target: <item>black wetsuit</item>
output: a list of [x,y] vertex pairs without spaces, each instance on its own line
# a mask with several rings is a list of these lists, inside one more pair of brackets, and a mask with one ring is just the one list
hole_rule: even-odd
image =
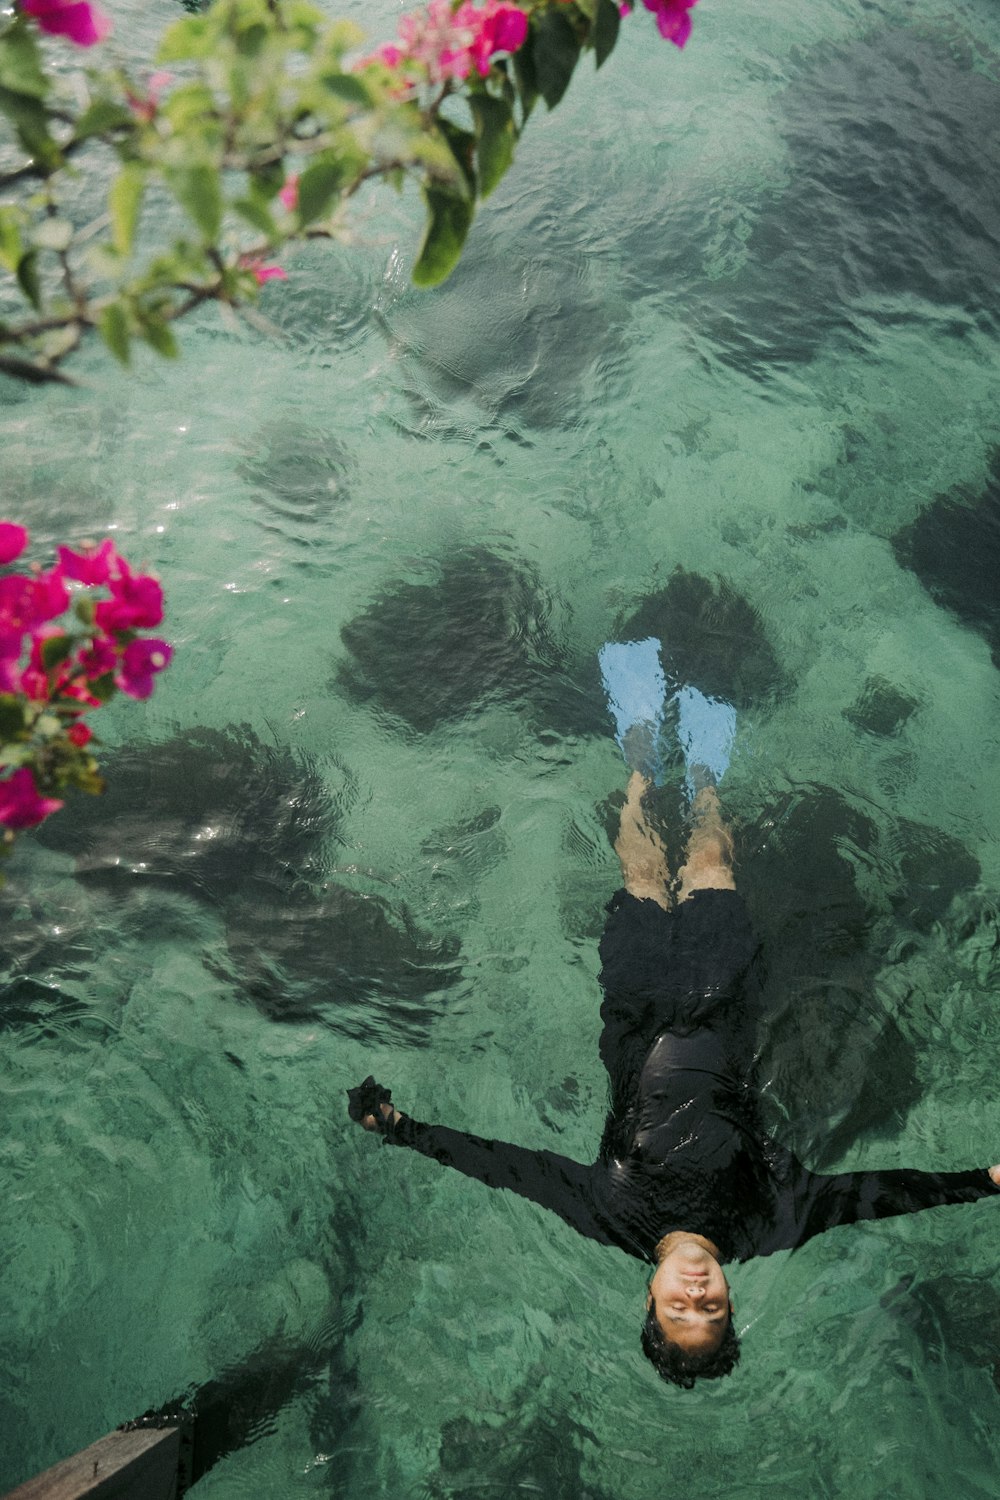
[[758,988],[755,976],[755,945],[746,907],[734,891],[699,891],[670,912],[620,891],[612,901],[601,947],[603,991],[601,1053],[611,1081],[610,1108],[596,1162],[585,1165],[546,1150],[535,1151],[404,1117],[384,1134],[395,1144],[410,1147],[492,1187],[506,1188],[545,1206],[582,1234],[651,1262],[659,1239],[672,1230],[698,1231],[716,1243],[724,1260],[740,1260],[798,1246],[822,1231],[859,1220],[882,1218],[949,1203],[965,1203],[998,1193],[985,1168],[949,1173],[898,1170],[821,1175],[811,1172],[760,1127],[754,1072]]

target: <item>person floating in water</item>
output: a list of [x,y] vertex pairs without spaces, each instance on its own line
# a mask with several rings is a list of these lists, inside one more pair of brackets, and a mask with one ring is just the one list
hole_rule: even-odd
[[[550,1209],[581,1234],[652,1264],[641,1346],[661,1376],[681,1387],[732,1372],[740,1353],[725,1265],[796,1247],[837,1226],[989,1197],[1000,1191],[1000,1166],[945,1173],[898,1170],[815,1174],[762,1129],[755,1065],[758,1003],[757,948],[746,907],[734,887],[732,838],[722,815],[717,785],[728,765],[736,718],[732,707],[686,686],[670,694],[661,668],[659,642],[652,639],[602,647],[601,666],[620,745],[632,770],[615,845],[625,885],[612,897],[600,946],[603,1029],[599,1049],[610,1079],[609,1109],[596,1160],[588,1166],[546,1150],[533,1150],[413,1119],[393,1106],[390,1092],[370,1078],[348,1094],[350,1117],[394,1145],[409,1147],[492,1187],[509,1189]],[[691,832],[674,882],[663,843],[647,817],[645,798],[661,770],[658,757],[666,718],[675,726],[685,761]]]

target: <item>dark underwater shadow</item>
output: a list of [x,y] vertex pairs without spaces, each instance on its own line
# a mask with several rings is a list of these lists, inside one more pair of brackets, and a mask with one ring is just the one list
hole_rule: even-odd
[[576,242],[562,243],[548,219],[529,240],[508,234],[495,241],[474,235],[451,278],[431,294],[409,294],[387,305],[380,319],[406,378],[403,388],[425,423],[439,405],[445,415],[456,400],[469,399],[480,408],[487,423],[515,438],[519,428],[546,430],[568,425],[581,415],[593,372],[604,389],[620,377],[627,355],[626,331],[630,310],[624,298],[604,295],[589,284],[587,259]]
[[787,145],[787,189],[761,204],[732,273],[709,278],[693,272],[717,228],[700,198],[692,207],[669,197],[628,235],[628,257],[640,294],[658,294],[673,286],[686,323],[705,340],[713,356],[759,380],[782,367],[810,362],[832,334],[859,350],[868,348],[867,319],[892,325],[920,315],[918,300],[952,313],[950,331],[959,338],[972,327],[996,329],[996,287],[1000,278],[1000,204],[994,187],[1000,175],[1000,84],[973,65],[951,38],[926,36],[914,30],[886,29],[849,43],[823,45],[801,53],[798,75],[781,96],[782,129]]
[[[553,601],[528,563],[479,546],[447,553],[422,582],[400,581],[386,588],[340,632],[347,653],[337,667],[335,686],[355,701],[370,704],[414,731],[425,733],[462,722],[496,704],[520,712],[540,737],[610,735],[612,729],[596,653],[581,663],[573,661],[552,627]],[[787,683],[757,610],[724,579],[711,580],[677,568],[664,588],[646,597],[629,616],[619,618],[610,635],[617,640],[660,637],[664,670],[670,680],[692,684],[741,708],[765,706],[786,692]]]
[[768,637],[760,614],[725,578],[712,580],[679,567],[674,570],[664,588],[644,598],[634,612],[616,624],[615,639],[640,640],[653,636],[661,641],[661,660],[668,682],[694,686],[708,696],[722,698],[738,709],[761,709],[780,698],[789,686]]
[[917,1053],[906,1011],[890,1010],[874,988],[891,946],[902,952],[906,933],[915,941],[945,916],[955,897],[977,885],[980,865],[959,841],[941,830],[904,819],[876,819],[830,788],[804,786],[739,834],[737,877],[761,940],[765,975],[761,1073],[788,1123],[780,1133],[819,1169],[864,1137],[892,1135],[920,1094]]
[[530,564],[481,546],[456,549],[440,558],[421,582],[398,581],[386,587],[369,606],[341,629],[346,654],[337,667],[336,688],[357,702],[369,703],[420,734],[458,723],[494,705],[513,706],[552,728],[564,727],[579,709],[579,692],[565,675],[567,661],[551,627],[553,603]]
[[1000,447],[992,452],[987,480],[981,491],[962,486],[936,497],[915,519],[892,538],[892,546],[900,564],[914,572],[933,599],[982,636],[988,644],[994,665],[1000,668]]
[[131,914],[137,899],[156,889],[211,910],[223,924],[229,960],[223,962],[206,948],[204,961],[274,1021],[315,1022],[364,1040],[398,1026],[409,1041],[427,1041],[433,1020],[444,1011],[443,992],[460,979],[458,939],[425,932],[402,904],[352,889],[328,878],[329,849],[353,791],[347,776],[338,802],[310,758],[263,744],[247,725],[221,731],[195,728],[160,744],[130,745],[103,757],[109,790],[99,799],[77,799],[72,809],[44,824],[39,836],[47,846],[74,856],[77,881],[108,893]]
[[237,472],[252,488],[264,517],[270,515],[308,528],[323,520],[331,509],[349,502],[358,467],[356,457],[344,443],[330,431],[328,423],[308,423],[296,414],[290,413],[265,422],[243,446],[243,456],[237,464]]

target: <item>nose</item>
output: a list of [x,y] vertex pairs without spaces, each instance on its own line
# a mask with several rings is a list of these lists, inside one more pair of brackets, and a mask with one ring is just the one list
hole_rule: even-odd
[[705,1285],[699,1282],[697,1283],[689,1283],[687,1290],[689,1299],[698,1304],[704,1298],[706,1290]]

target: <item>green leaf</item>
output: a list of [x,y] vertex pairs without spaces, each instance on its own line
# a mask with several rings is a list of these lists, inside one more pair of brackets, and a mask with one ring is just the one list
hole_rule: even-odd
[[555,107],[566,92],[580,54],[580,44],[572,24],[560,10],[548,10],[538,19],[533,32],[533,53],[538,89],[550,110]]
[[48,673],[66,661],[72,652],[74,643],[70,636],[63,634],[47,637],[41,644],[41,656],[43,667]]
[[220,173],[210,165],[202,163],[182,168],[173,168],[166,174],[169,185],[175,196],[202,234],[205,241],[211,243],[217,239],[222,225],[223,207]]
[[179,354],[179,346],[170,326],[162,317],[152,313],[140,311],[138,315],[140,327],[140,335],[157,353],[166,358],[176,358]]
[[159,63],[202,60],[211,56],[217,45],[214,25],[210,24],[208,18],[199,15],[187,17],[176,22],[168,28],[161,40],[156,59]]
[[521,103],[523,119],[527,120],[539,96],[537,71],[535,63],[533,33],[529,30],[528,38],[523,46],[513,55],[514,75]]
[[23,244],[20,231],[20,213],[12,207],[0,206],[0,264],[10,272],[15,273],[23,255]]
[[324,72],[318,81],[326,91],[345,103],[371,109],[375,102],[372,89],[359,77],[341,72]]
[[19,284],[25,295],[36,309],[41,309],[41,292],[37,269],[37,253],[32,250],[23,255],[17,266],[16,277]]
[[73,227],[70,221],[56,217],[45,217],[34,229],[33,238],[36,248],[59,253],[64,252],[68,249],[72,239]]
[[233,202],[232,207],[246,222],[272,240],[279,238],[277,226],[273,217],[265,203],[250,194]]
[[74,613],[84,626],[89,628],[94,626],[96,606],[95,602],[90,596],[82,595],[74,602]]
[[592,41],[595,53],[596,67],[600,67],[614,49],[618,37],[621,19],[618,7],[612,0],[597,0],[597,13],[592,32]]
[[296,211],[300,223],[305,225],[321,217],[329,207],[332,201],[356,175],[357,163],[334,153],[324,153],[312,161],[299,178]]
[[135,120],[131,113],[125,106],[108,99],[96,99],[88,107],[76,123],[74,139],[81,140],[117,129],[134,126]]
[[0,697],[0,742],[7,743],[21,738],[27,733],[27,724],[24,704],[15,694],[3,693]]
[[109,672],[89,681],[88,686],[89,692],[102,703],[106,703],[115,696],[117,690],[114,680],[114,672]]
[[423,190],[429,213],[428,223],[412,277],[413,283],[417,286],[426,288],[436,286],[446,279],[459,259],[474,213],[474,204],[471,199],[431,186],[425,186]]
[[145,169],[137,163],[128,163],[113,181],[109,193],[109,207],[112,230],[112,241],[115,249],[123,258],[127,258],[131,252],[146,180]]
[[41,58],[33,30],[22,18],[18,18],[0,37],[0,86],[13,92],[40,100],[45,98],[49,91],[49,85],[41,65]]
[[467,185],[470,195],[474,195],[476,190],[476,181],[474,160],[475,140],[473,133],[458,126],[444,118],[439,118],[437,124]]
[[476,128],[478,173],[480,194],[484,199],[494,190],[512,163],[517,136],[511,108],[508,102],[483,93],[473,95],[470,100]]
[[62,154],[49,129],[49,117],[46,109],[40,100],[0,86],[0,113],[5,114],[14,127],[22,147],[33,159],[32,164],[38,177],[45,178],[62,163]]
[[100,316],[98,327],[101,336],[110,351],[122,364],[127,366],[130,361],[130,329],[128,315],[125,308],[121,302],[112,302],[105,307]]

